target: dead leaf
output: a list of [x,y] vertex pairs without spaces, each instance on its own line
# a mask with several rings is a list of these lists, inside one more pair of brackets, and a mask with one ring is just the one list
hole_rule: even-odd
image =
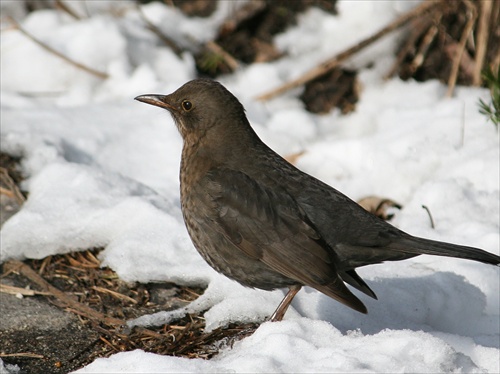
[[400,209],[402,208],[402,205],[390,199],[376,196],[369,196],[359,200],[358,204],[371,213],[385,220],[389,220],[393,218],[394,214],[393,212],[393,208]]

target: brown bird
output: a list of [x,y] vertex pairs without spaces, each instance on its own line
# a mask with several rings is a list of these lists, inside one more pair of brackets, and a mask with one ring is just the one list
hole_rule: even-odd
[[262,142],[249,124],[242,105],[235,96],[219,83],[208,79],[196,79],[187,83],[170,95],[151,94],[138,96],[136,100],[167,109],[171,114],[183,139],[183,146],[180,173],[181,206],[185,223],[194,245],[205,260],[217,271],[246,286],[268,290],[288,287],[289,291],[271,317],[272,322],[281,320],[293,298],[304,284],[309,286],[362,313],[368,312],[363,303],[346,287],[345,283],[376,299],[376,295],[354,270],[358,267],[389,261],[402,260],[425,254],[463,258],[496,265],[500,264],[500,257],[480,249],[414,237],[396,228],[368,212],[340,192],[291,165]]

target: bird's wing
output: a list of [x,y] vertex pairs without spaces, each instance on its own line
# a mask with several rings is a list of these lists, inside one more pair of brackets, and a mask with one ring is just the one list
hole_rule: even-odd
[[258,259],[276,271],[303,284],[311,286],[360,312],[366,313],[366,308],[348,289],[339,276],[334,261],[334,254],[315,229],[308,221],[305,213],[292,197],[283,189],[270,189],[242,172],[226,169],[217,169],[209,172],[200,182],[199,186],[203,196],[204,203],[210,205],[217,213],[212,217],[217,231],[229,240],[238,248],[252,258]]
[[[309,180],[305,189],[298,185],[293,186],[292,192],[297,198],[298,203],[326,242],[334,251],[337,257],[339,270],[350,270],[363,266],[389,261],[403,260],[415,256],[415,254],[398,251],[391,247],[391,243],[395,243],[406,234],[378,217],[367,211],[358,204],[333,188],[318,180],[307,175],[302,175]],[[361,286],[355,279],[345,272],[345,277],[341,274],[344,280],[356,287],[356,283]],[[352,284],[348,279],[355,280]],[[371,296],[371,292],[364,292]]]

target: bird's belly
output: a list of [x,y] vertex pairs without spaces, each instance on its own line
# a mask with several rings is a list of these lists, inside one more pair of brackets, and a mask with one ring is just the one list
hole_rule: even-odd
[[245,286],[267,290],[272,290],[278,288],[283,288],[297,283],[297,281],[290,279],[275,271],[258,259],[251,258],[224,236],[212,228],[209,221],[200,223],[200,221],[193,219],[192,215],[187,212],[183,211],[185,223],[192,241],[195,247],[208,264],[216,270],[231,279],[235,280]]

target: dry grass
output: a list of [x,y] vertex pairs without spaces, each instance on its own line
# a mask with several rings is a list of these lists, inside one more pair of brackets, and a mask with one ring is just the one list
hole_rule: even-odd
[[30,260],[23,263],[12,261],[5,264],[1,278],[15,276],[26,281],[37,297],[46,297],[56,306],[78,316],[81,324],[96,332],[100,337],[87,349],[84,364],[89,363],[99,357],[107,357],[115,353],[137,349],[164,355],[192,358],[209,359],[218,353],[222,348],[230,346],[236,341],[253,333],[258,325],[254,324],[233,324],[205,333],[205,321],[202,314],[188,314],[181,318],[164,325],[150,328],[138,327],[131,329],[126,326],[126,321],[143,315],[182,307],[200,296],[205,289],[198,287],[179,286],[171,283],[154,283],[145,284],[124,282],[109,268],[100,266],[98,258],[99,249],[46,257],[42,260]]

